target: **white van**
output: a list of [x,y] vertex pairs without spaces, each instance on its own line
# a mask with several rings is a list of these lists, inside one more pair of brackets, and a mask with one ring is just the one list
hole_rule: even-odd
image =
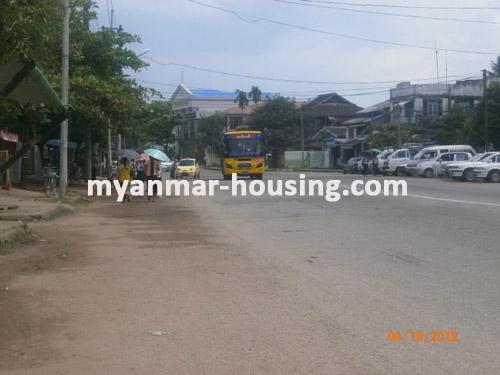
[[410,160],[411,156],[410,150],[405,148],[406,149],[399,149],[389,154],[384,156],[379,162],[379,168],[384,175],[393,174],[399,176],[403,176],[405,172],[405,168],[407,164]]
[[418,174],[418,164],[424,161],[428,161],[444,153],[453,152],[464,152],[469,153],[473,156],[477,154],[473,147],[468,145],[441,145],[437,146],[433,146],[427,147],[421,150],[407,163],[406,168],[406,173],[414,176]]

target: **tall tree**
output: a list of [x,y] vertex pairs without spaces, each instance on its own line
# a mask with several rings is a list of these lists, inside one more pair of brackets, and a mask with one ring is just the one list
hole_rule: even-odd
[[220,113],[215,114],[201,119],[198,126],[198,144],[203,147],[208,147],[214,152],[218,154],[222,154],[224,148],[223,143],[223,134],[225,126],[225,122],[224,115]]
[[438,141],[447,144],[452,144],[469,143],[468,121],[469,117],[459,105],[454,105],[442,119],[442,128],[438,132],[437,137]]
[[262,92],[259,88],[258,86],[252,86],[251,90],[248,94],[249,97],[251,98],[255,105],[257,105],[262,99]]
[[236,103],[238,103],[238,107],[242,110],[248,106],[249,102],[248,97],[246,92],[241,90],[236,90],[236,97],[234,101]]
[[498,56],[496,61],[491,61],[491,70],[492,68],[491,74],[498,77],[499,75],[500,77],[500,56]]
[[[274,155],[273,160],[275,160],[278,153],[289,148],[299,149],[301,141],[301,118],[299,110],[297,110],[295,102],[288,98],[277,96],[266,100],[262,106],[258,107],[250,117],[249,122],[252,129],[264,131],[266,146]],[[312,116],[304,113],[304,124],[305,128],[309,127],[313,122]]]

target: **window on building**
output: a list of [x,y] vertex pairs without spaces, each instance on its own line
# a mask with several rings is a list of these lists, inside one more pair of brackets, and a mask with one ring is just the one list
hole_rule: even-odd
[[427,116],[431,118],[438,118],[440,115],[440,105],[441,103],[437,100],[433,100],[431,101],[427,101]]

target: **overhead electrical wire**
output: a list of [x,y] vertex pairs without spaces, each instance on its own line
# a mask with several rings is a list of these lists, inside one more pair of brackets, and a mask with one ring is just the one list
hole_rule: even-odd
[[355,9],[348,8],[335,6],[323,5],[306,2],[301,2],[285,0],[272,0],[272,1],[289,5],[296,5],[306,7],[326,9],[366,14],[370,14],[387,16],[419,19],[435,21],[457,22],[466,23],[488,24],[491,25],[500,25],[500,22],[494,21],[477,20],[471,19],[449,18],[429,16],[418,15],[410,14],[402,14],[378,11],[371,10]]
[[369,3],[358,3],[337,1],[319,0],[297,0],[306,3],[313,3],[328,4],[349,6],[356,7],[388,8],[412,9],[431,10],[500,10],[500,6],[497,7],[493,6],[449,6],[413,5],[391,4]]
[[[356,81],[347,82],[337,81],[324,81],[304,80],[292,79],[278,78],[254,75],[230,72],[196,66],[172,62],[161,62],[149,56],[145,56],[144,58],[156,64],[163,66],[173,66],[186,68],[206,72],[227,76],[260,80],[277,82],[298,83],[302,83],[324,85],[356,85],[379,84],[385,84],[398,83],[409,80],[408,79],[385,81],[368,81],[364,82]],[[409,81],[417,82],[430,81],[435,80],[438,78],[447,78],[444,76],[437,77],[436,76],[429,78],[417,78]],[[449,75],[446,77],[453,78],[462,77],[465,75]]]
[[302,30],[347,39],[363,41],[373,43],[404,47],[426,50],[460,53],[467,54],[490,55],[497,55],[497,52],[473,50],[451,49],[439,47],[435,47],[424,45],[406,43],[394,41],[375,39],[363,37],[342,33],[332,32],[305,26],[298,25],[262,17],[250,19],[244,17],[236,11],[195,0],[184,0],[194,4],[213,9],[226,13],[231,14],[246,23],[258,23],[263,22]]

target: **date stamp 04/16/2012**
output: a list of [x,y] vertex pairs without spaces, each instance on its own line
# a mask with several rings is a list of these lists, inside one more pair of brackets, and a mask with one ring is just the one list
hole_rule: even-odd
[[410,330],[399,330],[391,331],[391,330],[387,332],[387,342],[414,343],[448,344],[446,343],[456,344],[460,342],[460,335],[458,330]]

